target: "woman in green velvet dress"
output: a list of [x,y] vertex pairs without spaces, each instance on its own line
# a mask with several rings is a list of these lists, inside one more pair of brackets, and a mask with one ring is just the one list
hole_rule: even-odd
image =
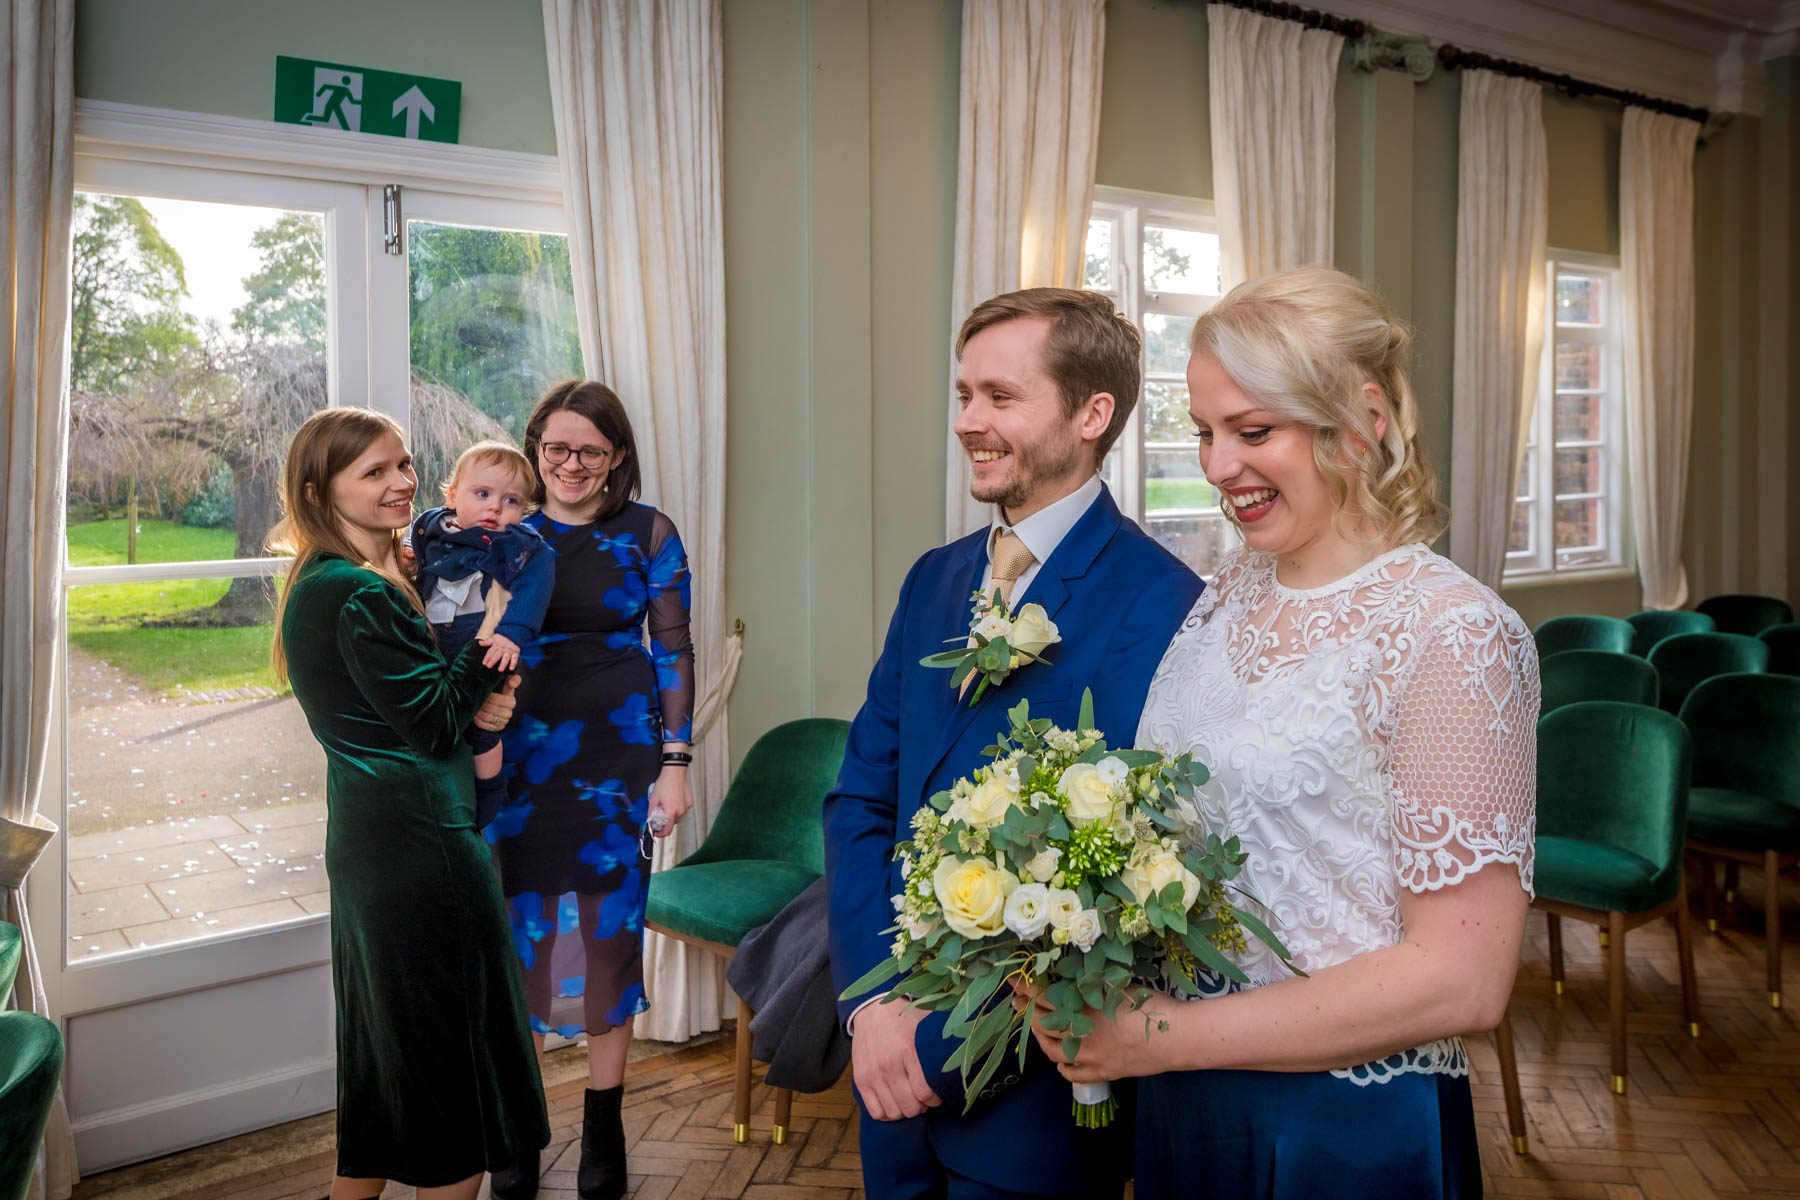
[[334,407],[307,420],[290,449],[283,479],[284,521],[270,540],[295,556],[277,618],[275,656],[328,760],[326,865],[332,893],[331,934],[338,1063],[338,1162],[330,1200],[378,1197],[388,1178],[416,1187],[422,1200],[474,1200],[484,1171],[514,1162],[548,1143],[547,1118],[499,883],[474,824],[473,770],[462,732],[502,677],[480,665],[483,648],[474,643],[448,663],[437,648],[416,593],[400,570],[400,532],[408,526],[417,482],[397,424],[370,410]]

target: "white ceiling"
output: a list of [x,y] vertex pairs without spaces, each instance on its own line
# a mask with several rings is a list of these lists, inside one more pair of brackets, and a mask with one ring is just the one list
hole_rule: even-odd
[[1321,9],[1371,23],[1386,33],[1419,34],[1472,51],[1522,61],[1547,70],[1717,110],[1760,113],[1763,65],[1767,59],[1800,53],[1800,0],[1310,0]]

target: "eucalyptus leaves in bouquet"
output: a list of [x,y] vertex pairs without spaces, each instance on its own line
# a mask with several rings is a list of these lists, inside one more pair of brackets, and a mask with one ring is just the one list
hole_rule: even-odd
[[[1010,1054],[1023,1066],[1030,1040],[1030,1021],[1010,1003],[1014,990],[1042,998],[1041,1026],[1063,1035],[1063,1050],[1072,1061],[1093,1025],[1090,1009],[1112,1018],[1123,1001],[1137,1007],[1156,987],[1198,991],[1197,972],[1248,982],[1232,957],[1254,936],[1287,961],[1289,952],[1262,921],[1230,898],[1245,856],[1230,831],[1202,828],[1193,793],[1210,779],[1206,767],[1186,754],[1170,758],[1152,750],[1110,749],[1093,723],[1091,694],[1084,694],[1077,730],[1030,717],[1027,701],[1009,711],[1011,729],[986,751],[992,761],[933,798],[913,816],[912,838],[895,849],[904,874],[890,956],[844,992],[847,999],[894,981],[888,997],[950,1014],[944,1035],[960,1042],[946,1063],[960,1071],[970,1106]],[[1098,1128],[1117,1111],[1108,1086],[1077,1084],[1074,1111],[1079,1125]]]

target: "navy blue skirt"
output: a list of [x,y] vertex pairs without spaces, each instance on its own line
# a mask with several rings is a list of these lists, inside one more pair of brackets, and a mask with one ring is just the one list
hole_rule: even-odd
[[1467,1200],[1483,1193],[1469,1078],[1438,1074],[1405,1074],[1365,1086],[1325,1073],[1213,1071],[1172,1073],[1139,1080],[1136,1108],[1135,1195],[1139,1200],[1199,1200],[1216,1197],[1238,1200],[1380,1196],[1387,1200]]

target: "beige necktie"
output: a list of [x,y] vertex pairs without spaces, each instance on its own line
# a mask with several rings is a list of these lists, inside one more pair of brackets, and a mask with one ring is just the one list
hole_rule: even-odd
[[998,589],[1009,610],[1013,607],[1013,593],[1018,580],[1035,562],[1035,556],[1013,530],[1003,527],[994,532],[991,550],[992,586]]

